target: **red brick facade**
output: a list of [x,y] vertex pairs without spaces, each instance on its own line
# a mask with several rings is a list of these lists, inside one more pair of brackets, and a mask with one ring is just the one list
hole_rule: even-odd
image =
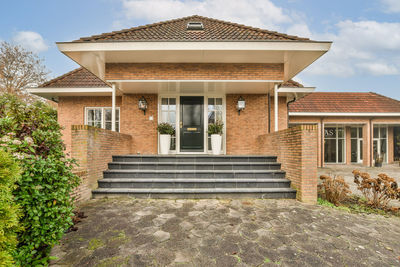
[[82,179],[81,185],[77,188],[75,193],[79,200],[88,200],[91,196],[91,190],[97,186],[97,180],[102,177],[102,171],[107,169],[107,165],[112,159],[112,155],[129,154],[131,153],[132,141],[132,136],[84,125],[71,125],[71,139],[72,141],[71,154],[73,158],[77,159],[79,166],[75,171]]
[[119,80],[123,79],[130,80],[283,80],[283,72],[284,74],[283,64],[266,64],[222,63],[108,63],[106,66],[106,72],[105,76],[106,80]]
[[300,125],[295,127],[294,127],[269,134],[259,136],[258,141],[259,154],[276,155],[278,156],[278,162],[282,163],[282,168],[286,173],[286,177],[292,181],[292,185],[297,191],[297,199],[304,202],[316,203],[317,197],[317,143],[317,129],[316,125]]

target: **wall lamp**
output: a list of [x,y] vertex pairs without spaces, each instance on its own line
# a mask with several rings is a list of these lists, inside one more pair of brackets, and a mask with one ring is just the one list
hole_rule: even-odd
[[242,97],[241,95],[239,99],[238,98],[237,107],[236,105],[238,112],[239,116],[240,114],[240,112],[245,109],[245,101]]
[[138,105],[139,109],[143,111],[144,112],[144,116],[147,109],[148,105],[148,104],[145,98],[144,97],[143,95],[139,100]]

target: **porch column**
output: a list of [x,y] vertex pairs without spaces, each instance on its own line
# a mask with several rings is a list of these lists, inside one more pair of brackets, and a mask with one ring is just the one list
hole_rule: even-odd
[[111,124],[112,122],[111,129],[112,131],[116,131],[116,126],[115,128],[116,120],[116,88],[115,84],[112,84],[112,113]]
[[279,127],[278,126],[278,86],[276,83],[274,86],[274,125],[275,131],[278,131]]

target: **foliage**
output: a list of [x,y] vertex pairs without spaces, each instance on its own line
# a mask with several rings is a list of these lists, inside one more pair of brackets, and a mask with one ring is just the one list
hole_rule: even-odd
[[175,135],[175,130],[171,124],[167,123],[159,123],[157,127],[158,132],[161,134]]
[[0,266],[13,266],[14,262],[12,254],[17,245],[17,232],[22,230],[18,223],[21,216],[21,211],[14,201],[14,198],[12,192],[16,187],[16,183],[20,178],[20,169],[16,162],[12,159],[10,155],[4,151],[0,150],[0,223]]
[[212,123],[208,125],[208,133],[212,135],[215,134],[222,135],[223,131],[223,128],[224,124],[222,122],[218,121],[216,123]]
[[18,183],[18,188],[14,190],[15,200],[23,210],[24,214],[20,221],[21,225],[25,230],[20,233],[18,237],[19,243],[15,252],[14,257],[19,265],[26,266],[46,265],[48,260],[48,254],[51,248],[62,236],[72,223],[73,200],[70,195],[72,191],[79,183],[79,178],[71,172],[76,163],[65,156],[60,132],[61,128],[57,121],[57,113],[53,108],[41,102],[37,102],[28,105],[14,96],[6,94],[0,97],[0,148],[9,152],[18,162],[22,169],[21,179]]
[[391,200],[400,200],[400,188],[398,188],[398,185],[394,178],[392,178],[385,174],[379,174],[377,178],[371,178],[368,173],[357,170],[353,170],[354,181],[357,185],[357,189],[360,190],[366,199],[368,204],[369,205],[375,208],[386,209],[388,205]]
[[348,196],[348,195],[351,191],[349,189],[349,185],[344,181],[343,177],[339,176],[333,176],[333,177],[325,175],[323,175],[319,177],[322,181],[322,183],[318,185],[319,189],[320,195],[326,200],[336,205],[337,206],[341,204]]
[[49,73],[43,64],[43,60],[38,57],[35,53],[28,51],[19,45],[15,45],[5,42],[0,42],[0,92],[12,94],[29,99],[28,93],[24,90],[28,87],[36,86],[45,82]]

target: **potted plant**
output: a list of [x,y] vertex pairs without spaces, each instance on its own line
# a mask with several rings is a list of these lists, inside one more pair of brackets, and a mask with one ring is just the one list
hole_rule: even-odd
[[222,122],[217,121],[216,123],[212,123],[208,125],[208,132],[211,136],[211,143],[212,151],[213,155],[219,155],[221,151],[222,142],[223,124]]
[[375,158],[375,162],[374,166],[377,167],[382,167],[383,159],[383,155],[379,155]]
[[171,143],[171,136],[175,134],[175,130],[171,124],[167,123],[159,123],[157,127],[157,131],[159,132],[160,136],[160,154],[168,154],[169,152],[170,147]]

